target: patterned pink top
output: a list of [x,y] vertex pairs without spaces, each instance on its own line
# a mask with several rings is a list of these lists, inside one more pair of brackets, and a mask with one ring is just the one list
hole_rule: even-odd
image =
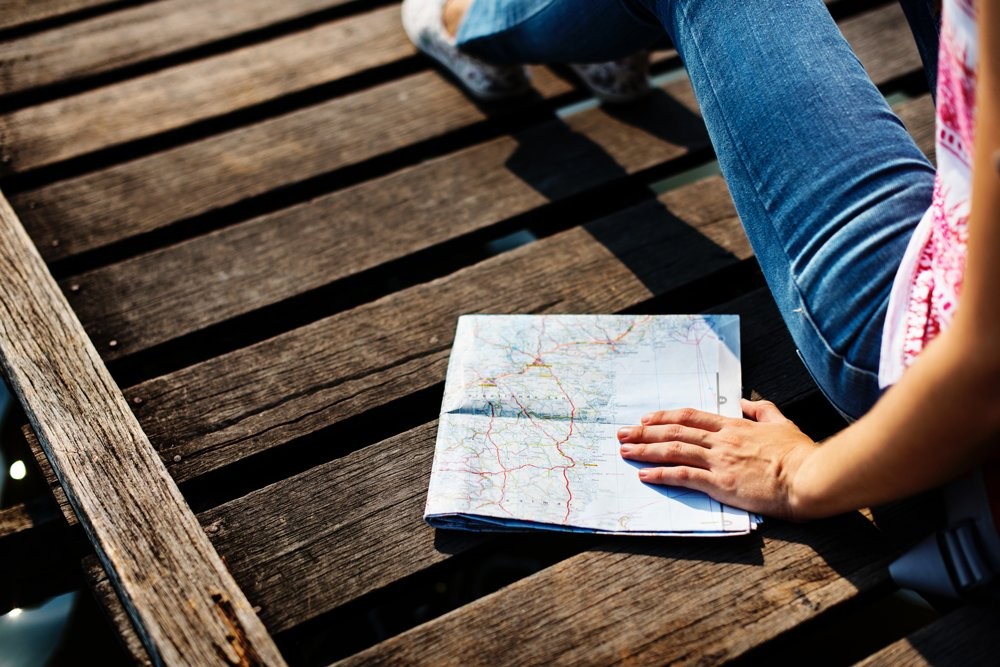
[[931,206],[915,230],[895,279],[883,334],[879,378],[882,387],[895,383],[928,342],[950,323],[957,305],[965,270],[967,230],[971,196],[971,179],[977,51],[977,36],[974,0],[944,0],[938,67],[936,131],[937,170]]

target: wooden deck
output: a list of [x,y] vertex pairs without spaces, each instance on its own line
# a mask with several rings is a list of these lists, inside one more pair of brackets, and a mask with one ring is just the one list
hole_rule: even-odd
[[[108,380],[85,392],[74,413],[32,404],[45,403],[50,383],[34,391],[30,373],[19,380],[10,358],[25,331],[7,328],[3,352],[35,431],[26,429],[52,494],[0,511],[0,548],[35,584],[0,596],[52,594],[73,585],[75,575],[52,575],[53,560],[86,576],[135,661],[208,663],[227,655],[249,663],[280,660],[267,652],[272,640],[289,665],[395,662],[435,664],[722,663],[817,658],[938,664],[957,659],[949,628],[997,621],[965,610],[920,631],[876,629],[872,639],[842,642],[849,619],[893,591],[885,567],[904,541],[879,531],[862,513],[800,526],[769,520],[755,537],[721,540],[611,539],[434,532],[421,521],[445,368],[457,316],[471,312],[737,312],[743,317],[743,369],[747,394],[765,395],[821,437],[840,426],[801,365],[757,268],[721,177],[679,178],[712,161],[711,148],[675,52],[656,53],[653,72],[660,88],[642,102],[626,107],[600,108],[563,72],[534,67],[535,96],[510,104],[480,107],[417,54],[399,28],[398,5],[364,0],[0,0],[0,188],[13,206],[0,212],[12,230],[18,219],[45,263],[24,295],[0,294],[16,320],[35,321],[47,333],[46,312],[61,312],[66,300],[91,340],[76,375]],[[895,4],[830,2],[851,45],[927,153],[933,149],[932,112],[915,47]],[[197,636],[172,643],[170,627],[196,624],[202,610],[182,594],[173,604],[136,593],[175,577],[182,592],[189,563],[223,563],[239,588],[210,594],[234,653],[199,653]],[[142,547],[144,524],[166,520],[134,509],[150,502],[141,492],[90,496],[107,486],[91,478],[139,472],[133,486],[163,489],[155,506],[171,506],[176,489],[184,496],[169,524],[179,532],[133,563],[119,551],[133,541]],[[68,432],[66,414],[77,414],[90,435]],[[29,316],[19,309],[27,301],[52,304]],[[66,395],[79,400],[82,391],[67,380]]]

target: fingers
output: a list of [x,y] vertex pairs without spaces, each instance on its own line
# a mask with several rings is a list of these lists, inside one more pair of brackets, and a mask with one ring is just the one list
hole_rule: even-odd
[[711,431],[717,431],[722,427],[725,418],[719,415],[688,408],[674,410],[663,410],[650,413],[643,416],[640,421],[645,425],[670,424],[678,424]]
[[656,425],[649,425],[643,424],[638,426],[623,427],[618,430],[617,435],[620,443],[645,443],[679,441],[697,445],[707,446],[705,442],[707,431],[700,429],[676,424]]
[[775,404],[767,400],[751,401],[745,399],[741,399],[741,406],[744,416],[755,421],[760,422],[782,423],[788,421]]
[[714,482],[712,473],[705,469],[681,466],[667,467],[647,468],[639,470],[639,479],[644,482],[653,484],[683,487],[709,493],[715,490],[717,486]]
[[654,442],[656,443],[621,444],[621,453],[624,458],[636,461],[664,464],[692,466],[702,468],[706,468],[710,465],[707,457],[708,450],[703,447],[679,442]]

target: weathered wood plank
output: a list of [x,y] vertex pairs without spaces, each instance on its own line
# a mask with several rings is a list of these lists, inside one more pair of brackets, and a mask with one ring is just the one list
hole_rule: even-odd
[[[64,280],[61,285],[92,338],[100,344],[114,339],[117,345],[101,349],[106,359],[113,359],[307,291],[432,246],[487,227],[551,201],[558,201],[634,172],[709,147],[701,120],[675,99],[694,105],[689,86],[682,82],[669,87],[667,96],[653,98],[627,112],[635,120],[657,118],[672,128],[671,138],[662,138],[597,108],[563,122],[553,121],[357,185],[281,211]],[[430,194],[445,186],[444,195]]]
[[1000,612],[995,607],[977,606],[970,605],[957,610],[921,629],[910,636],[892,644],[859,663],[858,667],[871,667],[890,664],[895,667],[923,667],[927,666],[984,667],[995,665],[1000,654]]
[[[58,259],[167,225],[180,219],[202,213],[426,139],[486,119],[456,88],[444,83],[436,72],[425,72],[200,141],[14,196],[13,200],[47,259]],[[413,114],[413,99],[438,113]]]
[[[249,599],[263,608],[259,614],[271,632],[281,631],[483,543],[487,539],[479,535],[436,533],[422,522],[437,425],[434,421],[201,513],[199,519]],[[746,384],[775,389],[768,397],[783,404],[815,392],[814,385],[794,353],[794,347],[769,294],[763,289],[712,310],[743,315]],[[365,571],[365,577],[336,577],[336,573]]]
[[615,541],[579,554],[468,605],[356,655],[337,664],[430,664],[441,665],[534,664],[721,664],[864,592],[885,584],[891,549],[862,515],[854,514],[801,526],[768,521],[759,538],[715,540],[677,540]]
[[344,4],[351,0],[243,0],[236,4],[223,0],[160,0],[74,23],[0,44],[0,77],[3,92],[12,93],[101,73],[211,43],[215,41]]
[[3,166],[7,173],[16,173],[177,128],[322,84],[409,56],[416,52],[401,30],[398,7],[390,6],[226,53],[182,65],[0,116],[0,151],[10,158]]
[[[425,72],[197,142],[17,195],[11,198],[47,260],[59,259],[155,229],[314,176],[486,120],[485,114],[436,72]],[[566,82],[540,68],[534,82],[548,98],[571,90]],[[413,113],[414,100],[420,100],[421,114]]]
[[87,532],[143,635],[150,652],[169,664],[188,662],[212,665],[224,660],[281,664],[281,655],[212,547],[163,466],[6,200],[0,196],[0,347],[0,363]]
[[[426,72],[291,114],[17,195],[13,201],[46,259],[59,259],[169,225],[183,218],[193,216],[399,148],[483,121],[484,114],[435,72]],[[894,6],[873,10],[897,17],[884,27],[881,21],[871,21],[881,32],[878,40],[865,40],[858,52],[864,62],[881,63],[873,68],[881,81],[920,68],[919,57]],[[870,12],[843,22],[844,31],[852,40],[869,30]],[[662,122],[657,126],[663,143],[685,143]],[[545,96],[570,89],[567,83],[555,78],[546,85]],[[606,132],[617,132],[627,121],[608,123],[591,118],[591,123]],[[580,132],[590,128],[573,126]]]
[[142,399],[134,409],[177,480],[184,480],[233,460],[265,449],[442,381],[456,317],[463,312],[600,312],[620,309],[750,256],[751,251],[720,179],[665,195],[662,203],[652,201],[595,223],[547,238],[429,283],[410,288],[265,341],[137,385],[126,392],[130,399]]
[[37,530],[41,527],[50,525],[60,518],[59,508],[52,498],[46,497],[41,497],[0,509],[0,544],[3,544],[2,540],[12,536]]
[[[651,136],[642,123],[624,123],[601,110],[586,111],[565,124],[555,121],[461,151],[244,223],[64,280],[61,287],[94,341],[116,341],[116,346],[101,350],[106,359],[115,359],[335,281],[514,216],[707,146],[701,122],[673,103],[674,96],[690,103],[690,89],[676,84],[667,89],[669,97],[652,99],[628,112],[636,119],[659,118],[685,140],[684,146]],[[928,95],[897,108],[923,149],[933,151],[933,109]],[[440,184],[448,184],[446,197],[427,196]]]
[[935,116],[933,103],[930,94],[926,94],[893,107],[895,111],[903,122],[921,150],[934,163],[936,159],[935,152]]
[[84,9],[89,9],[111,4],[117,0],[0,0],[0,28],[5,29],[24,25],[30,23],[67,14]]

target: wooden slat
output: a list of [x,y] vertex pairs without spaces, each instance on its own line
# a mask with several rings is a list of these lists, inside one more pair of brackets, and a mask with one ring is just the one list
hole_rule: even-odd
[[282,664],[280,654],[212,547],[163,466],[6,200],[0,196],[0,360],[5,374],[18,397],[92,542],[137,624],[151,653],[167,663],[195,662],[209,665],[222,660]]
[[0,509],[0,545],[4,544],[3,540],[10,537],[36,530],[43,526],[51,525],[60,518],[60,513],[56,504],[50,497],[41,497]]
[[8,174],[27,170],[180,127],[322,84],[409,56],[416,52],[401,30],[398,7],[391,6],[362,15],[354,16],[265,42],[68,97],[0,116],[0,149],[11,159],[2,165]]
[[[709,147],[701,120],[690,111],[695,102],[685,81],[668,86],[667,96],[651,99],[629,111],[625,118],[637,120],[635,125],[595,108],[563,122],[554,121],[437,159],[263,217],[157,251],[64,280],[61,284],[92,338],[100,344],[115,339],[116,347],[101,347],[104,357],[113,359],[304,292],[448,240],[476,231],[551,201],[557,201],[647,167]],[[672,127],[671,137],[658,137],[643,129],[654,118]],[[427,195],[446,183],[447,196]]]
[[871,667],[885,665],[896,667],[949,667],[989,667],[997,664],[997,659],[1000,653],[1000,612],[994,607],[967,606],[955,611],[921,629],[910,636],[892,644],[859,663],[859,667]]
[[[16,195],[13,199],[46,259],[58,259],[156,229],[208,211],[450,132],[486,120],[483,112],[435,72],[425,72],[211,138]],[[535,78],[544,81],[549,98],[571,89],[565,81],[551,76]],[[414,100],[420,100],[422,114],[413,113]]]
[[[661,196],[620,213],[562,233],[424,285],[413,287],[282,335],[126,389],[132,408],[176,480],[182,481],[442,381],[456,316],[477,309],[566,312],[618,310],[736,263],[752,255],[721,177],[713,177]],[[488,288],[499,276],[510,283],[509,295]],[[662,248],[661,257],[645,252],[650,248]],[[400,363],[400,376],[385,384]],[[276,394],[275,378],[280,378],[280,395]],[[412,370],[426,365],[426,373]]]
[[[215,137],[19,194],[13,201],[46,259],[59,259],[169,225],[180,219],[196,215],[375,156],[481,122],[485,115],[435,72],[426,72]],[[878,81],[920,68],[919,58],[895,7],[886,7],[844,22],[844,30],[853,40],[870,30],[869,23],[882,30],[882,22],[871,17],[895,17],[877,40],[864,40],[858,54],[879,76]],[[562,79],[550,79],[543,92],[550,97],[570,88]],[[661,123],[658,131],[677,144],[678,137]]]
[[[599,312],[622,308],[750,256],[750,248],[736,218],[720,180],[664,196],[665,206],[653,201],[590,225],[559,234],[432,282],[407,289],[268,340],[143,383],[126,391],[129,398],[142,400],[135,408],[145,429],[178,480],[187,479],[254,452],[258,452],[441,381],[457,316],[464,312]],[[632,230],[626,239],[615,227]]]
[[95,8],[111,4],[117,0],[0,0],[0,28],[5,29],[24,25],[30,23],[60,16],[84,9]]
[[795,526],[776,521],[766,523],[759,539],[613,541],[575,556],[444,616],[391,639],[337,664],[425,664],[430,665],[549,664],[722,664],[832,608],[886,582],[890,550],[875,529],[859,513],[827,521]]
[[[278,632],[461,553],[485,542],[484,536],[434,532],[422,520],[438,422],[432,422],[264,488],[200,514],[199,519],[250,600],[262,607],[261,618],[272,632]],[[768,397],[783,403],[814,393],[814,385],[794,354],[794,347],[768,292],[760,290],[714,310],[743,315],[746,383],[775,389]],[[337,577],[336,572],[366,572],[365,577]]]
[[[433,422],[202,513],[199,518],[248,597],[262,606],[261,617],[274,633],[417,571],[480,542],[461,538],[442,546],[420,520],[434,438]],[[463,283],[492,284],[492,276],[537,274],[510,285],[510,294],[533,293],[532,284],[562,285],[561,304],[542,304],[542,308],[570,311],[617,308],[690,279],[732,261],[727,253],[663,214],[663,206],[651,202],[612,217],[528,246],[521,252],[498,257],[439,282],[429,291],[415,297],[412,289],[387,300],[385,306],[405,331],[428,302],[450,302],[455,312],[442,317],[442,335],[450,337],[455,316],[464,309]],[[744,327],[745,342],[750,351],[745,361],[747,383],[782,401],[795,400],[811,392],[811,382],[796,358],[782,323],[767,294],[760,292],[722,309],[752,317]],[[696,229],[744,256],[750,254],[721,178],[712,178],[660,197],[675,215],[683,215]],[[680,257],[697,257],[697,264],[649,262],[661,246]],[[332,572],[349,570],[364,565],[366,577],[332,578]],[[345,331],[364,328],[360,315],[340,322]],[[383,365],[392,365],[398,353],[374,352]],[[310,373],[288,368],[281,377],[308,377]],[[233,367],[250,368],[255,362],[233,362]],[[440,381],[442,370],[421,381]],[[394,465],[405,451],[407,466]],[[550,263],[559,266],[556,273],[544,269]],[[382,331],[388,339],[398,338],[392,331]],[[632,270],[646,282],[641,286]],[[403,339],[403,349],[414,344]],[[330,369],[324,379],[334,379]]]
[[[117,343],[102,350],[105,359],[114,359],[285,299],[528,211],[545,203],[562,199],[707,146],[707,138],[699,121],[686,111],[693,103],[688,85],[679,83],[666,87],[667,97],[652,99],[615,117],[597,108],[570,118],[567,124],[555,121],[470,148],[238,225],[61,281],[70,302],[94,341]],[[929,95],[897,108],[924,149],[933,147],[933,111]],[[670,139],[653,136],[645,130],[653,118],[674,129]],[[426,196],[438,184],[447,184],[446,198]]]
[[234,3],[223,0],[159,0],[42,32],[0,44],[0,80],[4,81],[3,92],[10,93],[94,75],[207,44],[215,41],[344,4],[351,0],[244,0]]
[[[484,120],[486,116],[435,72],[425,72],[241,129],[17,195],[14,201],[47,259],[57,259],[171,224],[179,219],[200,214],[317,175]],[[414,98],[435,112],[426,116],[412,112]]]

